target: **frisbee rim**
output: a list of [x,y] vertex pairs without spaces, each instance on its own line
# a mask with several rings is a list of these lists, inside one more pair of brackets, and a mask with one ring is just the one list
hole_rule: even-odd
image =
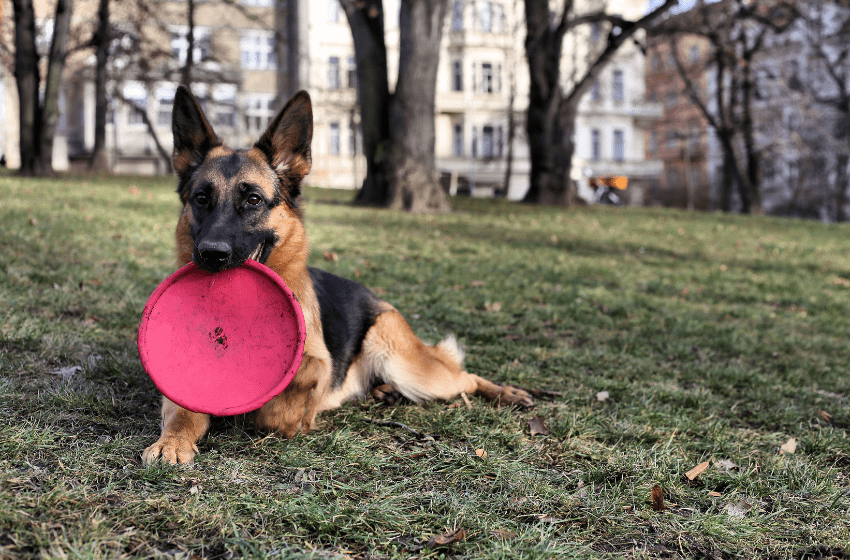
[[142,366],[161,394],[176,404],[190,411],[217,416],[233,416],[257,410],[286,389],[296,374],[302,362],[306,336],[306,326],[302,310],[296,296],[283,280],[274,270],[252,259],[248,259],[236,269],[244,267],[269,279],[289,303],[296,318],[296,344],[289,367],[275,386],[249,402],[233,407],[210,406],[200,403],[189,403],[182,397],[174,398],[163,391],[156,377],[162,377],[161,373],[152,374],[149,368],[151,361],[147,358],[153,350],[148,348],[147,342],[150,319],[160,299],[166,291],[184,277],[192,273],[199,272],[210,275],[218,274],[205,271],[192,262],[185,265],[177,270],[160,283],[148,299],[144,308],[137,337],[137,345]]

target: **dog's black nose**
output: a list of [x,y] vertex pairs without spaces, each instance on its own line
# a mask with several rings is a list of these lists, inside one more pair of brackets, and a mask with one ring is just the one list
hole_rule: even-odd
[[225,242],[201,241],[197,247],[198,255],[205,264],[215,267],[225,265],[229,260],[232,254],[232,248],[230,244]]

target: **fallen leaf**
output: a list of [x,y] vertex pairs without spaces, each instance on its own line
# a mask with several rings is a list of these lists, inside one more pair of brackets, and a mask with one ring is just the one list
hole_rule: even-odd
[[664,503],[663,492],[660,486],[656,484],[653,487],[651,491],[651,505],[653,510],[658,511],[662,511],[666,509]]
[[33,226],[36,226],[38,222],[35,217],[30,217],[29,220],[29,224]]
[[191,495],[198,494],[202,490],[202,486],[198,485],[192,485],[189,491]]
[[556,523],[560,521],[558,518],[551,516],[542,516],[538,518],[540,522],[549,523]]
[[820,410],[817,411],[818,416],[827,422],[831,422],[832,420],[832,415],[829,413],[823,410],[818,409]]
[[724,506],[724,510],[729,516],[736,517],[742,517],[746,515],[746,513],[752,509],[752,505],[746,502],[742,501],[737,502],[729,503]]
[[608,399],[610,395],[608,391],[601,391],[596,394],[596,398],[598,402],[603,402]]
[[489,312],[499,312],[501,309],[501,303],[497,302],[492,303],[492,304],[489,302],[485,302],[485,310]]
[[730,460],[726,459],[723,459],[715,461],[715,466],[719,468],[728,472],[733,470],[739,467],[737,464]]
[[325,260],[335,262],[337,262],[339,258],[337,254],[335,252],[329,251],[324,251],[323,255],[325,259]]
[[550,239],[551,239],[552,243],[558,243],[558,237],[556,235],[552,235]]
[[707,494],[712,497],[720,497],[723,495],[719,492],[713,491],[711,491]]
[[483,449],[477,449],[475,452],[478,457],[482,458],[482,459],[487,457],[487,452]]
[[785,453],[786,452],[790,454],[794,454],[796,450],[797,446],[797,442],[796,438],[790,438],[787,442],[780,447],[781,453]]
[[464,540],[466,537],[466,530],[462,528],[457,528],[455,530],[433,537],[428,541],[427,546],[433,548],[440,546],[446,546]]
[[549,435],[550,431],[549,427],[545,424],[545,418],[541,415],[536,415],[529,419],[528,422],[530,429],[530,434],[533,438],[536,435]]
[[832,398],[842,398],[842,395],[837,393],[818,389],[813,392],[815,393],[824,396]]
[[850,286],[850,280],[847,279],[842,277],[838,277],[833,280],[833,284],[836,285]]
[[512,539],[516,536],[514,532],[498,529],[489,531],[490,536],[497,539],[504,540],[508,540]]
[[706,461],[699,464],[684,474],[688,479],[692,481],[708,468],[710,463]]
[[470,282],[470,286],[476,287],[480,287],[485,285],[485,282],[483,281],[478,280],[474,280]]

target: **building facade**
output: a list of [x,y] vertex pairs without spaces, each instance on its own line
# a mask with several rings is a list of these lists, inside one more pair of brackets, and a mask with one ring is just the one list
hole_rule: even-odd
[[665,206],[704,210],[716,207],[717,199],[709,187],[708,155],[709,143],[708,123],[702,111],[691,101],[685,82],[681,76],[679,66],[686,71],[690,82],[702,99],[708,90],[706,59],[709,49],[707,40],[697,35],[683,35],[674,46],[667,37],[655,37],[650,33],[647,49],[646,89],[648,98],[663,105],[663,117],[650,123],[646,131],[646,157],[663,161],[663,169],[648,191],[647,203]]
[[[232,146],[247,146],[257,139],[289,95],[297,89],[309,90],[314,104],[313,168],[306,183],[339,188],[358,188],[366,172],[359,130],[354,49],[346,16],[337,0],[241,0],[235,3],[208,1],[195,3],[192,85],[217,133]],[[467,0],[451,2],[444,32],[436,88],[436,162],[448,190],[476,195],[502,195],[518,200],[527,191],[530,167],[524,117],[527,108],[529,85],[524,50],[525,27],[521,0]],[[157,1],[155,13],[144,13],[139,7],[145,3],[115,3],[111,21],[119,32],[110,61],[107,146],[114,171],[121,173],[165,173],[171,148],[170,116],[174,92],[188,54],[187,2],[178,0]],[[643,54],[632,42],[618,52],[582,103],[575,134],[574,179],[588,199],[596,177],[628,177],[634,187],[626,199],[639,204],[649,186],[660,177],[661,163],[646,158],[645,128],[662,113],[660,104],[646,101]],[[59,160],[58,169],[85,165],[94,145],[94,61],[90,53],[69,62],[63,97],[65,123],[57,137]],[[565,39],[563,83],[566,88],[584,66],[598,30],[583,25]],[[391,91],[397,75],[399,35],[398,18],[401,0],[384,0],[386,35]],[[608,10],[631,19],[643,15],[642,2],[611,0]],[[96,13],[96,1],[86,0],[75,7],[79,26]],[[8,117],[3,116],[7,140],[16,134]],[[47,0],[43,0],[40,18],[48,19]],[[10,79],[6,79],[6,99],[10,98]],[[588,0],[586,10],[596,6]]]

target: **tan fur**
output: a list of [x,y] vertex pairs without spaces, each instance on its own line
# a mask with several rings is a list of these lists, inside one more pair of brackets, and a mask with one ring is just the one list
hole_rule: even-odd
[[[532,405],[531,397],[523,391],[498,385],[462,370],[463,353],[453,336],[434,346],[427,345],[418,338],[398,311],[385,301],[381,303],[380,313],[363,340],[361,353],[353,359],[344,382],[332,390],[332,358],[325,344],[319,304],[307,266],[309,247],[300,211],[293,205],[282,203],[274,206],[265,219],[264,227],[276,232],[277,240],[264,264],[280,275],[298,299],[303,313],[307,332],[302,363],[289,387],[251,415],[258,428],[278,433],[287,438],[310,430],[318,412],[338,407],[346,401],[364,396],[379,381],[386,383],[372,393],[387,400],[395,390],[414,402],[436,399],[452,399],[462,392],[479,394],[495,402],[525,406]],[[271,200],[277,189],[298,183],[311,167],[309,143],[313,129],[309,97],[298,93],[286,107],[293,107],[290,115],[285,107],[260,140],[255,148],[247,151],[247,163],[232,177],[226,178],[219,164],[234,151],[218,143],[197,102],[178,90],[184,109],[188,106],[188,116],[178,112],[176,102],[174,119],[190,127],[195,123],[202,131],[175,132],[188,147],[175,144],[174,163],[176,171],[194,181],[201,177],[221,193],[242,183],[258,185]],[[197,443],[209,428],[210,416],[187,411],[163,396],[161,437],[144,451],[142,457],[146,463],[161,458],[170,463],[190,463],[198,451]],[[181,194],[183,205],[175,231],[177,264],[182,266],[192,261],[195,241],[192,237],[193,218],[188,195]],[[210,146],[202,161],[196,161],[197,146]]]

